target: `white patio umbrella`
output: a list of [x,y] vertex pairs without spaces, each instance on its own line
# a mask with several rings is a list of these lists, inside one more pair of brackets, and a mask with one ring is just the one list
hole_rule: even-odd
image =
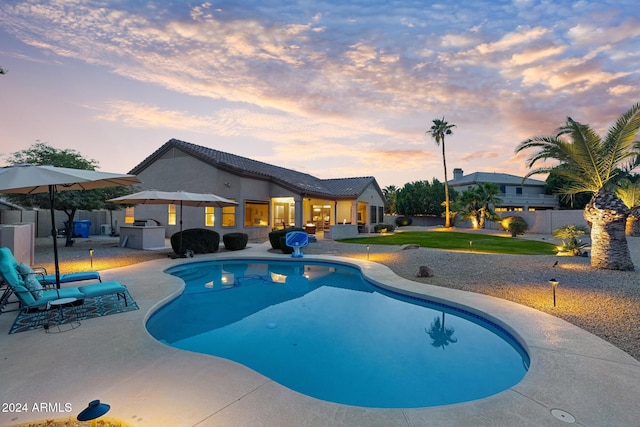
[[[179,222],[180,232],[182,232],[182,215],[183,206],[202,207],[206,206],[221,207],[234,206],[239,204],[236,202],[214,194],[200,193],[193,193],[180,190],[172,192],[153,190],[147,190],[108,200],[110,202],[122,204],[173,204],[180,205],[180,217]],[[182,233],[180,235],[180,252],[182,253],[183,249],[182,244]]]
[[48,192],[50,204],[56,283],[56,287],[60,289],[60,278],[57,241],[57,236],[54,211],[55,207],[55,195],[56,191],[86,190],[116,186],[125,186],[142,182],[134,175],[109,173],[97,171],[49,166],[22,164],[0,168],[0,193],[33,194]]

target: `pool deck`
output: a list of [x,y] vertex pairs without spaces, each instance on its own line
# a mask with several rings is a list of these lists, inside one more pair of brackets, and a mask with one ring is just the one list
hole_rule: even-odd
[[[112,406],[108,416],[138,426],[477,426],[565,426],[571,423],[586,426],[636,426],[640,417],[640,362],[603,340],[558,318],[518,304],[488,296],[427,285],[400,278],[384,265],[330,256],[305,256],[309,260],[337,260],[358,266],[369,279],[379,283],[393,283],[394,288],[472,311],[504,326],[520,339],[531,356],[530,370],[522,381],[510,389],[485,399],[447,406],[411,409],[376,409],[347,406],[318,400],[287,389],[260,374],[232,361],[175,349],[158,342],[147,333],[144,324],[150,313],[182,291],[181,279],[162,273],[166,268],[186,262],[247,257],[288,259],[287,255],[269,253],[266,245],[254,244],[244,251],[198,256],[192,259],[159,260],[102,272],[103,280],[116,280],[127,285],[140,310],[82,321],[80,328],[60,334],[48,334],[40,330],[7,335],[16,313],[0,314],[0,426],[38,420],[74,417],[92,400],[98,399]],[[27,404],[28,411],[19,413],[2,411],[8,403]],[[33,405],[42,403],[50,404],[49,412],[33,412]],[[67,403],[72,411],[63,412]]]

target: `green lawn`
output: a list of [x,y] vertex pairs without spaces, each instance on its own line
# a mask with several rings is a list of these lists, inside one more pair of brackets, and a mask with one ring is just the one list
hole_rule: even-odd
[[504,237],[482,234],[445,231],[412,231],[372,237],[355,238],[338,240],[341,242],[348,243],[392,245],[417,244],[424,247],[452,250],[472,250],[476,252],[527,255],[554,255],[555,244],[518,238]]

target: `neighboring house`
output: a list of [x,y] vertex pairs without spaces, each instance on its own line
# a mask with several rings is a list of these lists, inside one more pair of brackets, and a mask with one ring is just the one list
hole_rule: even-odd
[[[237,207],[219,208],[205,208],[183,207],[183,229],[194,228],[210,228],[222,234],[233,232],[247,233],[252,240],[264,240],[272,229],[294,226],[302,227],[313,224],[317,231],[329,230],[330,225],[341,223],[358,224],[363,231],[370,229],[373,224],[383,222],[384,196],[374,177],[322,179],[303,173],[175,139],[171,139],[130,171],[144,183],[139,188],[146,190],[153,189],[165,191],[182,190],[197,193],[212,193],[238,202]],[[178,231],[176,205],[136,205],[134,213],[128,208],[128,221],[150,219],[166,227],[167,237]]]
[[495,184],[499,189],[498,197],[503,201],[496,208],[496,212],[523,211],[533,211],[559,208],[558,197],[555,195],[545,195],[545,182],[533,179],[527,179],[523,181],[522,177],[503,173],[475,172],[464,176],[463,169],[457,168],[453,172],[454,176],[453,180],[448,181],[449,187],[461,192],[478,184],[483,183],[490,183]]

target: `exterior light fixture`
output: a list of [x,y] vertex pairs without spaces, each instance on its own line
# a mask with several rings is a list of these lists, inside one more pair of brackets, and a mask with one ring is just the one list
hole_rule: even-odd
[[93,255],[94,249],[89,249],[90,261],[90,265],[92,269],[93,267]]
[[95,419],[100,417],[107,413],[110,409],[110,405],[102,403],[98,400],[94,400],[88,403],[88,407],[78,414],[77,419],[79,421],[92,421],[91,425],[93,426],[97,424],[95,424]]
[[552,286],[553,296],[553,305],[555,308],[556,304],[556,289],[559,282],[554,278],[553,278],[549,280],[550,285]]
[[370,254],[370,246],[368,245],[366,246],[367,254],[367,260],[369,260]]
[[473,246],[472,248],[473,242],[474,241],[469,241],[469,246],[471,251],[473,251]]

